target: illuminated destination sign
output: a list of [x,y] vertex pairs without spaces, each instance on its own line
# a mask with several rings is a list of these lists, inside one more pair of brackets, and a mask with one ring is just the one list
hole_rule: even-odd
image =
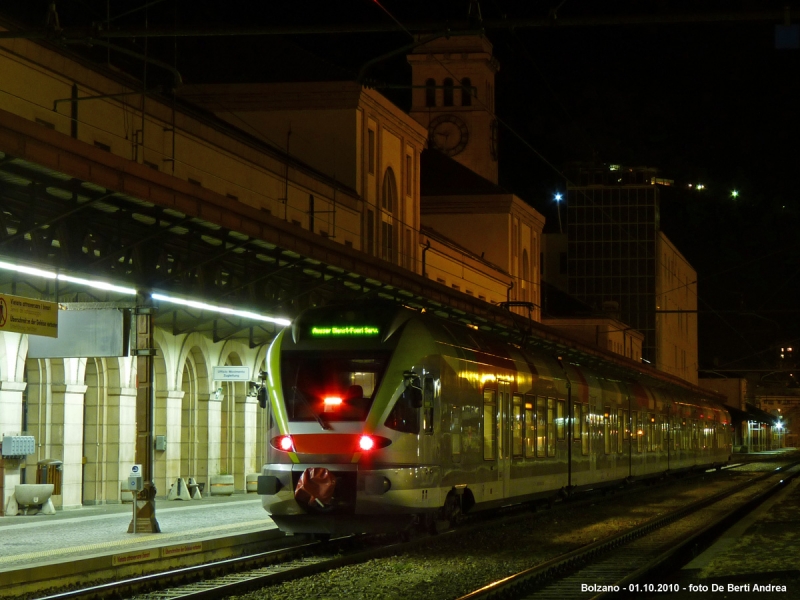
[[311,328],[311,335],[317,337],[333,337],[362,336],[375,336],[379,335],[379,328],[372,326],[315,326]]

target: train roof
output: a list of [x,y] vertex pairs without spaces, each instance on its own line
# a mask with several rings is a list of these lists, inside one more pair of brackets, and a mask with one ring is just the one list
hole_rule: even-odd
[[682,379],[631,359],[568,337],[552,328],[497,306],[488,305],[485,317],[434,305],[430,308],[414,303],[404,303],[392,298],[379,299],[345,304],[335,304],[307,309],[294,320],[291,329],[294,340],[298,341],[310,335],[314,327],[329,328],[339,323],[339,327],[375,328],[379,331],[367,330],[356,335],[385,337],[409,319],[419,315],[442,322],[450,327],[457,325],[469,330],[470,338],[480,345],[495,346],[498,342],[529,351],[534,354],[544,352],[562,361],[589,368],[607,376],[629,381],[635,380],[648,386],[678,393],[690,393],[724,405],[725,396],[693,384]]

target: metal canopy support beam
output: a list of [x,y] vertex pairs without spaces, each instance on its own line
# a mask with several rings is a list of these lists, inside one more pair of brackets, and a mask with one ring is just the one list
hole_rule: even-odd
[[[136,408],[137,422],[136,463],[143,465],[144,489],[135,496],[134,516],[128,528],[128,533],[160,533],[160,527],[156,518],[156,510],[155,499],[157,491],[154,482],[154,420],[155,384],[154,311],[151,306],[140,306],[134,313],[136,346],[135,350],[137,369],[137,391]],[[152,301],[149,296],[142,302],[150,305]]]

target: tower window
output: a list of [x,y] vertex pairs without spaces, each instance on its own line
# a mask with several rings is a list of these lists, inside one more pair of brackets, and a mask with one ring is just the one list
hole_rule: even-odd
[[369,174],[375,174],[375,133],[372,129],[368,129],[368,170]]
[[432,107],[436,106],[436,84],[435,80],[431,78],[426,81],[425,88],[425,107]]
[[472,92],[472,87],[470,78],[463,78],[461,81],[462,88],[461,91],[461,106],[471,106]]
[[444,99],[443,106],[453,106],[454,90],[454,84],[452,78],[446,78],[444,81]]

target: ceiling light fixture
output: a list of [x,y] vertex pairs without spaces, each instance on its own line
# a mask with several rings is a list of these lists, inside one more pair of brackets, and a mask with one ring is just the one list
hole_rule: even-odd
[[273,317],[262,315],[248,311],[243,311],[230,308],[212,305],[202,302],[183,299],[156,293],[151,294],[152,299],[190,307],[229,315],[238,316],[255,320],[269,322],[283,326],[287,326],[291,325],[291,321],[285,318]]
[[23,266],[0,261],[0,269],[41,277],[48,279],[69,282],[97,289],[132,295],[136,295],[136,289],[120,286],[105,282],[77,277],[51,272],[36,268]]

